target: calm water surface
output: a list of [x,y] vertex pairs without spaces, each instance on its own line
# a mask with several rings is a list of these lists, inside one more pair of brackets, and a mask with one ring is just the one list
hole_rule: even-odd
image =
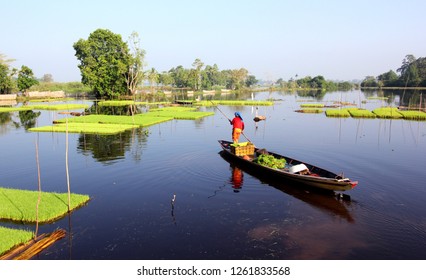
[[[389,105],[396,106],[403,97],[392,94],[390,103],[366,100],[366,94],[358,90],[346,93],[335,92],[316,98],[273,92],[256,93],[253,97],[260,100],[271,98],[276,99],[275,106],[259,107],[258,113],[267,117],[266,121],[254,123],[255,109],[250,106],[219,106],[229,118],[236,110],[240,111],[246,123],[245,133],[257,146],[314,164],[359,181],[359,185],[346,193],[351,199],[343,200],[331,195],[298,189],[283,182],[273,182],[265,178],[258,178],[238,169],[221,156],[217,139],[231,139],[231,128],[225,117],[216,108],[201,108],[201,110],[215,111],[215,115],[195,121],[177,120],[112,136],[69,134],[69,160],[71,191],[90,195],[91,202],[55,223],[41,226],[40,232],[50,232],[58,228],[67,230],[68,236],[38,255],[35,259],[183,259],[426,259],[426,122],[375,119],[329,118],[323,114],[303,114],[295,112],[301,104],[310,101],[331,103],[335,101],[351,102],[368,109]],[[37,169],[35,157],[35,142],[39,141],[39,152],[42,190],[47,191],[66,192],[65,153],[65,134],[26,132],[17,112],[3,117],[0,126],[0,186],[37,190]],[[49,125],[53,120],[64,116],[52,111],[42,111],[36,125]],[[15,224],[2,221],[1,226],[35,230],[35,224]],[[176,200],[173,208],[170,201],[175,194]]]

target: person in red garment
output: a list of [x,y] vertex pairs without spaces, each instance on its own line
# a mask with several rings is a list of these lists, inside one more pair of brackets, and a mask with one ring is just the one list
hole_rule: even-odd
[[239,139],[240,136],[244,129],[244,123],[240,113],[239,112],[235,112],[235,116],[230,123],[233,127],[232,132],[232,138],[234,143],[238,143]]

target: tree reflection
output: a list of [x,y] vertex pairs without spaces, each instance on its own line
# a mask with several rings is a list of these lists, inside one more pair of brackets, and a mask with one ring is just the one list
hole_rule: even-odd
[[22,126],[27,130],[27,129],[35,127],[36,123],[36,119],[40,116],[41,112],[35,112],[31,110],[27,110],[29,111],[19,111],[19,118]]
[[138,129],[131,130],[118,134],[110,135],[88,134],[81,134],[78,139],[77,153],[78,152],[86,156],[91,156],[96,160],[105,164],[111,164],[115,162],[119,159],[124,159],[126,152],[130,152],[132,154],[135,161],[141,160],[141,147],[147,140],[148,133],[142,131],[142,127]]

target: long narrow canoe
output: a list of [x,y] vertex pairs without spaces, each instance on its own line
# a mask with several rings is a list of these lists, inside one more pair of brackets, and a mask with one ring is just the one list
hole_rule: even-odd
[[286,163],[285,167],[281,169],[268,167],[257,163],[253,160],[262,153],[264,153],[263,149],[254,148],[254,155],[239,155],[235,153],[231,146],[232,142],[222,140],[218,140],[225,155],[231,158],[236,164],[240,164],[254,172],[257,172],[263,175],[273,176],[272,177],[299,185],[331,191],[345,191],[353,189],[358,183],[358,181],[354,181],[324,169],[295,159],[268,151],[267,153],[278,159],[285,159]]

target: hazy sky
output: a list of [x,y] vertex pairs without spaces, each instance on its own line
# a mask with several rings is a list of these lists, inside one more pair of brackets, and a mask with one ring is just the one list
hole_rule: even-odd
[[80,81],[80,73],[73,45],[80,39],[86,39],[98,28],[107,29],[122,36],[123,41],[127,41],[133,30],[137,32],[141,40],[141,46],[146,52],[147,68],[155,68],[158,72],[167,71],[179,65],[189,69],[197,57],[206,65],[218,64],[219,70],[245,68],[259,79],[274,80],[281,78],[287,80],[298,75],[298,77],[322,75],[327,79],[334,80],[362,79],[370,75],[375,76],[400,67],[405,56],[410,53],[417,58],[426,56],[426,0],[407,0],[403,1],[383,0],[334,0],[311,1],[305,0],[264,0],[260,1],[220,0],[209,1],[195,0],[136,0],[118,0],[114,1],[102,0],[69,1],[51,0],[41,1],[19,0],[0,0],[1,13],[0,20],[0,53],[17,60],[12,65],[18,69],[23,65],[30,67],[39,78],[46,74],[52,74],[54,80],[59,82]]

